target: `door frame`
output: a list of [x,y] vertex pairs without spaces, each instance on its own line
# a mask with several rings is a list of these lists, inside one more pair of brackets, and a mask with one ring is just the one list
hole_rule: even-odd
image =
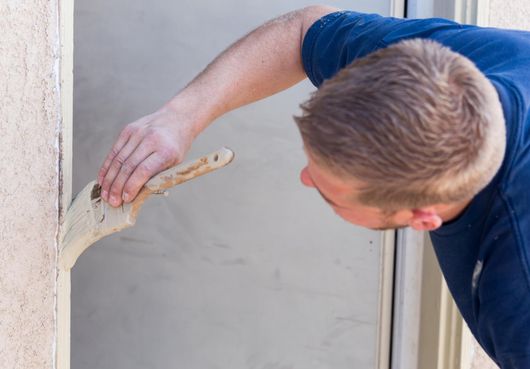
[[[74,0],[59,1],[59,9],[60,53],[60,79],[61,127],[59,134],[60,155],[59,172],[59,227],[62,226],[67,209],[72,199],[73,125],[73,68],[74,46]],[[55,369],[70,369],[71,321],[71,271],[61,268],[57,268],[56,310],[56,327]],[[58,240],[59,249],[62,246]]]

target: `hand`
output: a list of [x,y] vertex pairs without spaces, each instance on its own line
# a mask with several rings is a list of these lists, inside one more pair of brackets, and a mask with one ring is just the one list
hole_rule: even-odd
[[158,111],[129,124],[123,129],[104,162],[98,174],[98,183],[102,186],[101,197],[115,207],[120,206],[123,202],[132,202],[142,187],[151,177],[168,168],[181,162],[189,149],[193,138],[191,126],[179,119],[176,111],[166,106]]

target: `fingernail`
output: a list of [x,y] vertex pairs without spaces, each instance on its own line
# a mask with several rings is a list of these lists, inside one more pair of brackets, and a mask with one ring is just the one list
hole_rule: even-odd
[[101,193],[101,197],[106,201],[108,200],[108,192],[105,190],[104,189]]
[[124,191],[122,198],[124,202],[128,202],[129,200],[129,194],[125,192]]
[[113,206],[117,206],[119,205],[119,201],[117,197],[113,196],[110,197],[110,202]]

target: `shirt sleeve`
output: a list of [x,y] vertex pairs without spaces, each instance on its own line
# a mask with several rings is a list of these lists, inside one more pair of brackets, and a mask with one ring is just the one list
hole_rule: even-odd
[[417,19],[404,19],[382,16],[375,14],[366,14],[350,11],[340,11],[326,15],[315,22],[307,31],[302,46],[302,59],[305,71],[312,83],[318,87],[323,81],[332,77],[340,70],[358,58],[402,40],[416,38],[427,38],[437,41],[472,60],[487,77],[502,78],[515,86],[530,100],[530,85],[528,81],[530,75],[530,32],[462,25],[453,21],[439,18]]
[[302,59],[305,71],[312,83],[318,87],[323,81],[332,77],[341,69],[355,60],[367,55],[372,52],[404,39],[420,37],[426,38],[438,31],[448,29],[457,29],[461,26],[449,20],[435,18],[418,20],[412,19],[402,19],[382,16],[375,14],[366,14],[350,11],[339,11],[327,15],[316,21],[308,30],[304,38],[302,49]]

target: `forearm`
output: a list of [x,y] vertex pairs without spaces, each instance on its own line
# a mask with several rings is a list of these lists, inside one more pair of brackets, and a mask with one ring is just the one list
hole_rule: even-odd
[[232,45],[220,55],[184,89],[165,106],[181,114],[193,117],[193,136],[197,135],[214,120],[228,111],[269,96],[290,87],[306,77],[301,60],[301,45],[307,28],[320,17],[337,9],[324,6],[312,6],[286,14],[268,22],[253,31]]
[[136,197],[141,187],[155,174],[181,161],[191,145],[194,138],[216,118],[233,109],[271,95],[289,87],[306,77],[301,60],[301,45],[307,29],[319,18],[338,9],[324,6],[312,6],[290,13],[264,24],[235,43],[219,56],[183,90],[156,112],[130,123],[123,129],[106,158],[98,174],[98,180],[102,188],[102,198],[113,206],[119,206],[123,201],[130,202]]

